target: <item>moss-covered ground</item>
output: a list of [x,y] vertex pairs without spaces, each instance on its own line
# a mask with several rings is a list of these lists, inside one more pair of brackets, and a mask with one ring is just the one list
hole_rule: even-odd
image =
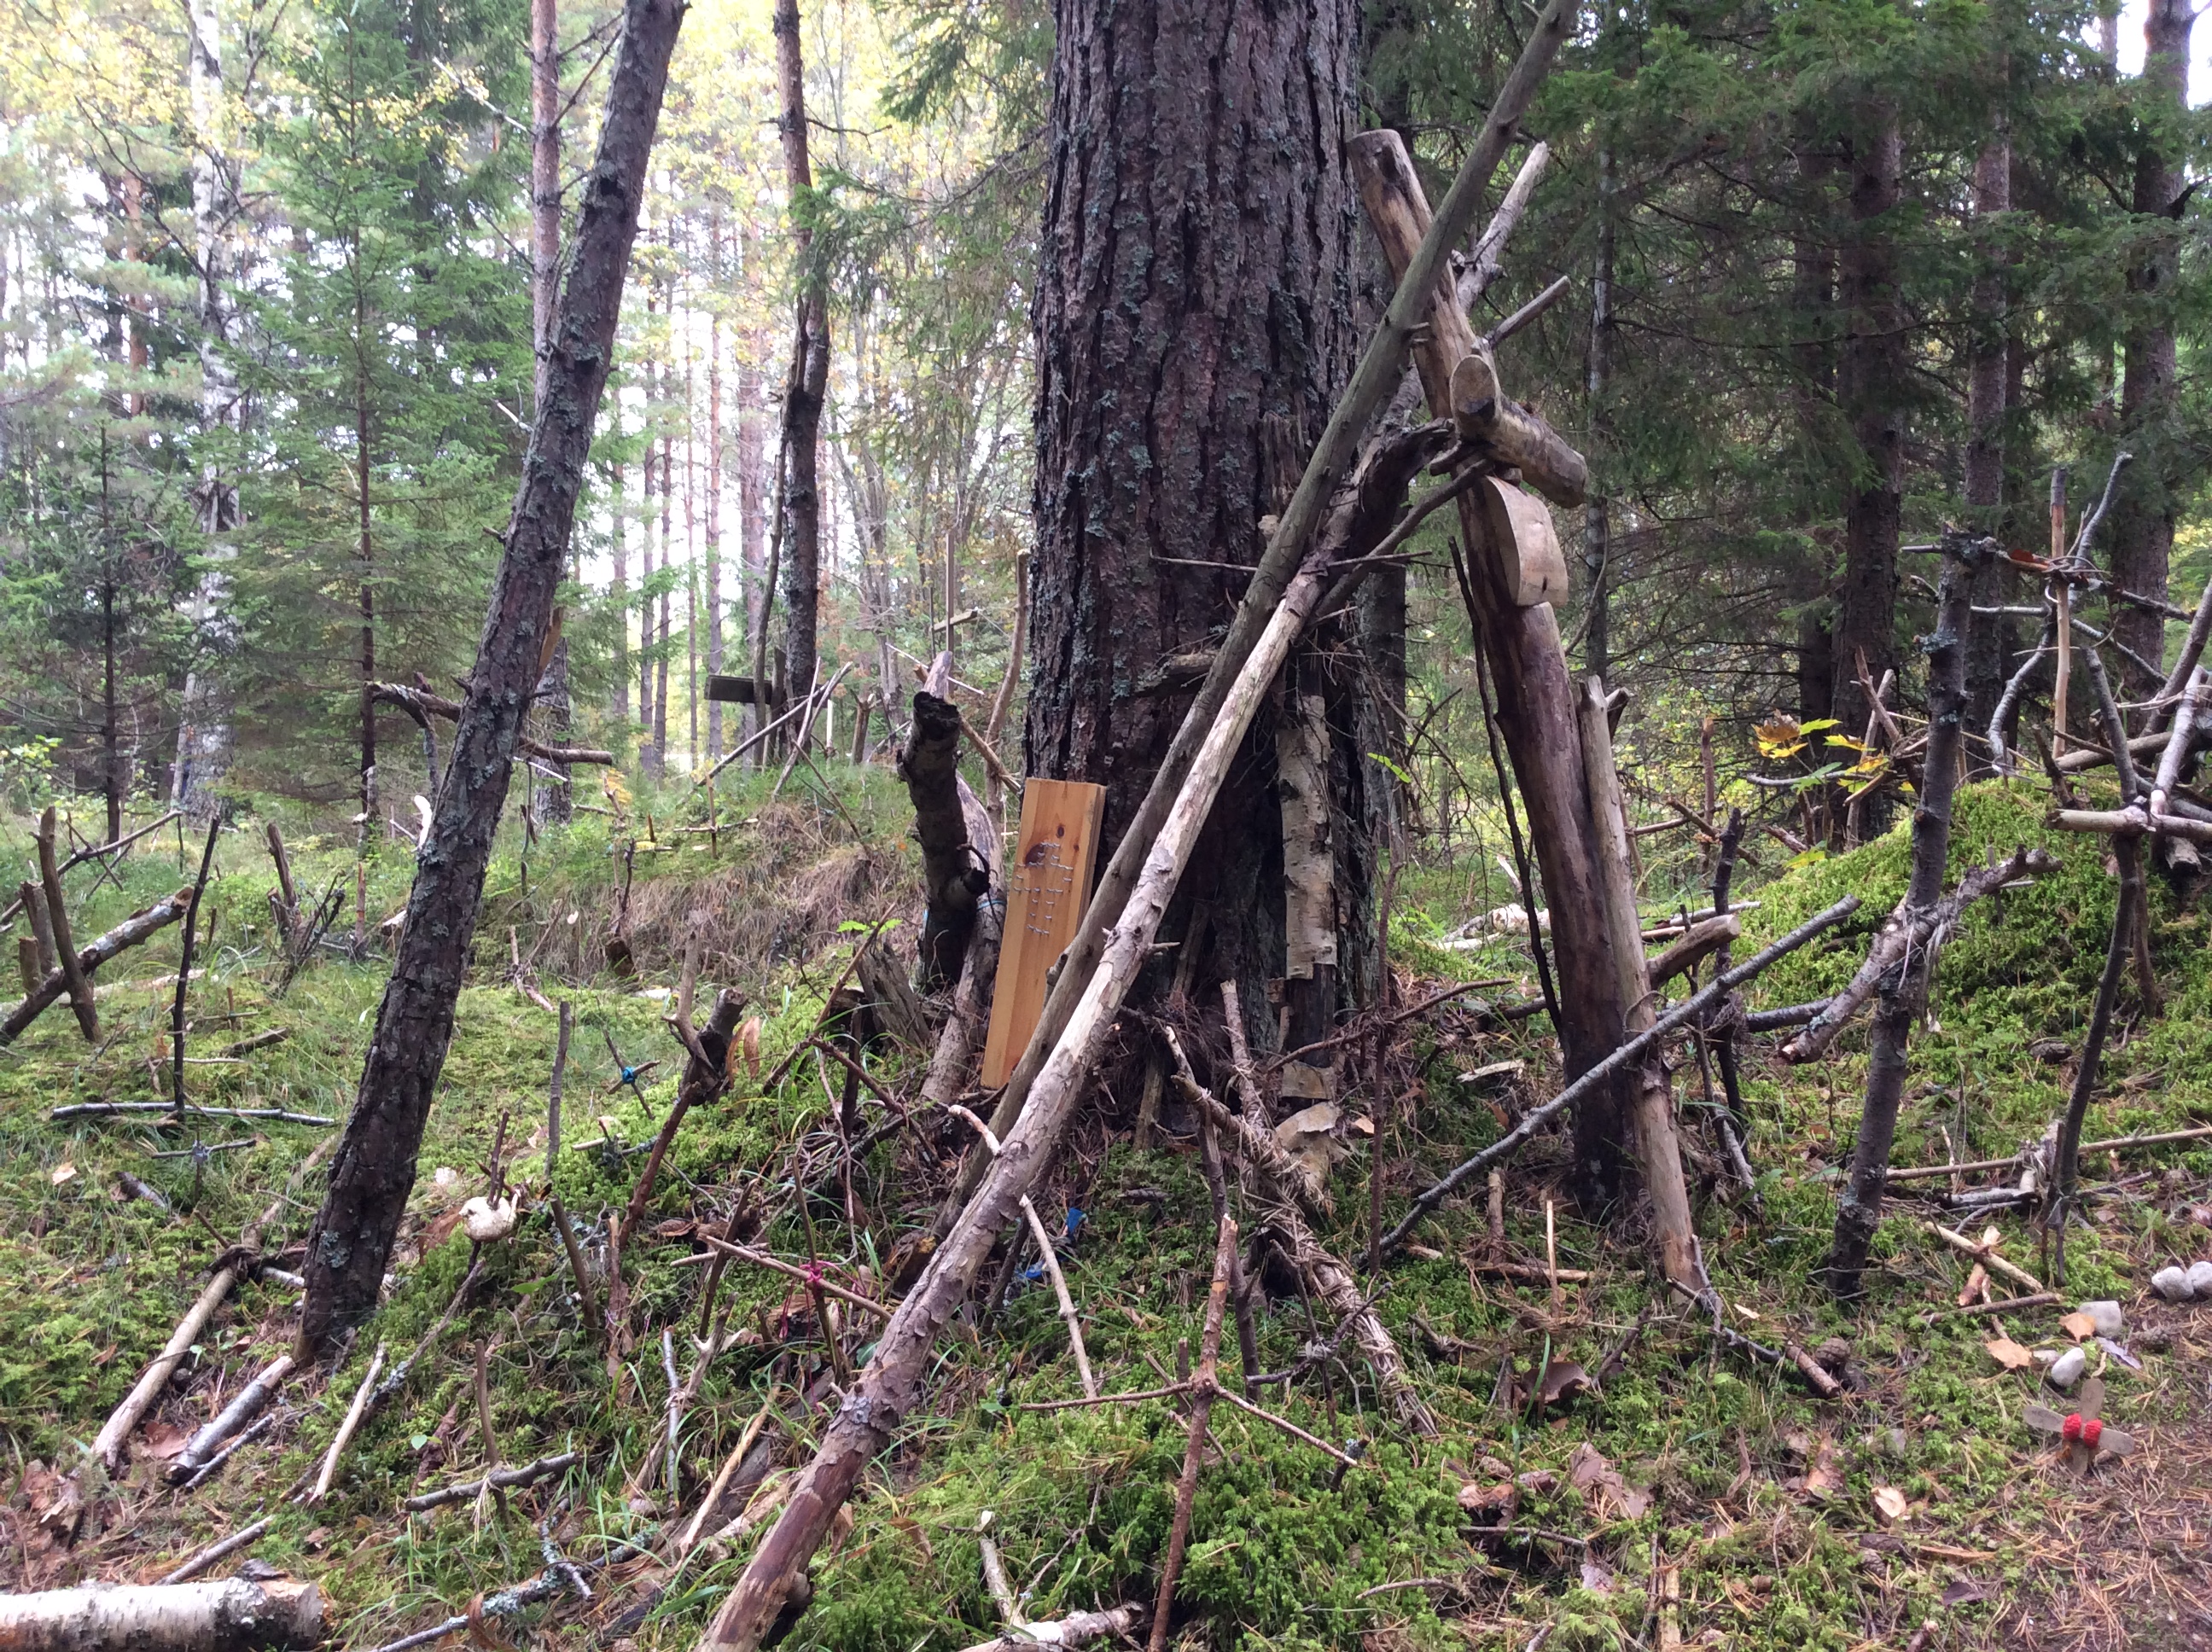
[[[855,938],[844,922],[909,914],[915,862],[894,782],[841,782],[843,813],[738,790],[720,804],[729,833],[635,859],[636,980],[599,967],[621,871],[609,844],[642,827],[639,799],[501,853],[388,1300],[339,1367],[291,1383],[280,1424],[196,1492],[162,1485],[158,1455],[289,1343],[296,1309],[279,1284],[245,1285],[210,1325],[112,1485],[82,1450],[183,1313],[215,1260],[327,1133],[304,1125],[47,1117],[60,1104],[157,1098],[174,930],[106,971],[98,1047],[58,1007],[0,1057],[0,1424],[12,1455],[4,1583],[150,1577],[210,1537],[266,1513],[258,1557],[323,1583],[344,1645],[371,1648],[539,1570],[542,1515],[570,1554],[596,1558],[611,1535],[662,1544],[764,1407],[799,1455],[817,1422],[796,1400],[821,1345],[789,1279],[741,1267],[722,1285],[737,1342],[708,1370],[683,1430],[679,1486],[642,1461],[662,1415],[661,1327],[689,1372],[705,1269],[684,1266],[690,1226],[748,1199],[771,1215],[760,1244],[858,1276],[931,1215],[956,1133],[888,1136],[844,1189],[822,1072],[806,1061],[772,1095],[745,1084],[685,1122],[656,1195],[657,1229],[624,1260],[635,1340],[613,1367],[586,1333],[541,1194],[553,1020],[508,982],[508,936],[577,1013],[557,1191],[595,1234],[627,1197],[678,1065],[661,1017],[686,921],[710,927],[708,978],[748,993],[769,1066],[807,1036]],[[2007,1316],[2002,1328],[2032,1349],[2064,1345],[2057,1315],[2082,1297],[2120,1299],[2140,1372],[2108,1359],[2109,1415],[2146,1441],[2135,1461],[2087,1484],[2062,1473],[2021,1420],[2038,1382],[1992,1359],[1988,1319],[1946,1317],[1970,1264],[1918,1233],[1929,1206],[1900,1203],[1882,1232],[1865,1300],[1840,1309],[1814,1285],[1857,1111],[1865,1041],[1853,1031],[1826,1063],[1788,1070],[1761,1044],[1746,1062],[1757,1201],[1721,1173],[1694,1059],[1678,1070],[1704,1253],[1739,1330],[1761,1340],[1848,1341],[1850,1394],[1822,1402],[1793,1373],[1716,1349],[1706,1321],[1655,1289],[1635,1212],[1573,1206],[1559,1142],[1541,1139],[1507,1170],[1507,1254],[1540,1263],[1551,1200],[1560,1265],[1590,1275],[1562,1292],[1469,1272],[1488,1245],[1481,1197],[1446,1211],[1389,1269],[1378,1303],[1444,1431],[1417,1441],[1391,1423],[1356,1356],[1265,1392],[1302,1426],[1366,1451],[1351,1473],[1246,1418],[1218,1409],[1178,1601],[1179,1645],[1212,1647],[1902,1648],[1931,1622],[1930,1647],[2201,1644],[2212,1309],[2167,1309],[2145,1294],[2154,1266],[2212,1254],[2204,1214],[2212,1144],[2155,1147],[2087,1170],[2119,1187],[2070,1240],[2064,1303]],[[968,1646],[995,1628],[975,1531],[986,1508],[1029,1616],[1152,1596],[1186,1430],[1169,1402],[1039,1412],[1021,1406],[1079,1392],[1049,1289],[1019,1278],[944,1339],[927,1412],[880,1465],[787,1645],[904,1652]],[[1979,786],[1960,798],[1955,862],[2043,843],[2063,859],[2057,875],[1973,910],[1944,951],[1929,1024],[1916,1032],[1898,1163],[2005,1157],[2063,1107],[2115,898],[2098,844],[2052,837],[2037,792]],[[1158,1388],[1197,1332],[1213,1233],[1194,1143],[1134,1147],[1127,1096],[1085,1124],[1039,1194],[1106,1388]],[[279,1025],[283,1042],[188,1070],[194,1100],[343,1115],[375,1015],[386,955],[321,957],[277,999],[258,823],[223,836],[212,957],[191,991],[194,1055]],[[1543,1017],[1501,1024],[1470,998],[1407,1027],[1407,1086],[1377,1107],[1389,1210],[1557,1081]],[[2200,914],[2154,880],[2159,1013],[2127,995],[2089,1135],[2174,1129],[2211,1117],[2212,979]],[[690,1646],[743,1565],[746,1544],[676,1570],[633,1554],[602,1572],[594,1594],[501,1625],[519,1643]],[[1847,891],[1864,900],[1857,919],[1759,982],[1753,1003],[1793,1003],[1840,985],[1905,884],[1903,832],[1759,884],[1739,956]],[[425,1364],[363,1430],[326,1502],[286,1500],[325,1449],[375,1345],[412,1350],[454,1294],[471,1254],[450,1215],[478,1191],[502,1117],[508,1175],[529,1191],[524,1218]],[[1521,942],[1450,952],[1424,939],[1463,914],[1464,878],[1409,878],[1395,957],[1423,978],[1511,976],[1500,1003],[1534,991]],[[479,1470],[484,1457],[471,1384],[483,1356],[501,1460],[575,1449],[583,1467],[497,1506],[406,1517],[400,1498]],[[71,873],[82,937],[179,883],[177,846],[162,837],[125,862],[119,890]],[[1261,1364],[1279,1370],[1331,1327],[1278,1278],[1259,1319]],[[1325,1239],[1363,1258],[1370,1148],[1355,1133]],[[1549,1410],[1503,1398],[1548,1359],[1577,1362],[1601,1380]],[[70,1545],[46,1522],[53,1473],[76,1472],[89,1508]],[[398,846],[372,861],[369,925],[404,901],[408,862]],[[301,841],[302,882],[352,879],[349,844]],[[664,1066],[643,1097],[620,1090],[604,1036]],[[305,1176],[271,1227],[271,1248],[302,1239],[319,1184]],[[1997,1216],[2002,1254],[2033,1272],[2043,1264],[2024,1218]],[[1512,1505],[1468,1513],[1461,1490],[1511,1480]],[[886,1089],[919,1082],[915,1058],[871,1058]],[[172,1210],[122,1193],[124,1173],[154,1185]],[[192,1143],[250,1142],[195,1163]]]

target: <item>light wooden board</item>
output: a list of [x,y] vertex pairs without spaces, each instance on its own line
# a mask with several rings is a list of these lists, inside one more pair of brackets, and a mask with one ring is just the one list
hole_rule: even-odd
[[1020,829],[1008,878],[1007,908],[981,1077],[984,1088],[1004,1085],[1035,1031],[1047,994],[1047,974],[1073,940],[1090,896],[1106,792],[1097,784],[1031,778],[1024,781]]

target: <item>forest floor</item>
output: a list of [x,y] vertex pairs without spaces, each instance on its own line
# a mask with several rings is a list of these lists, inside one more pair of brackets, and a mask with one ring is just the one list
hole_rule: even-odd
[[[84,1449],[249,1220],[284,1195],[265,1246],[280,1267],[304,1241],[319,1178],[294,1175],[329,1130],[281,1122],[48,1117],[58,1105],[161,1099],[175,929],[105,971],[96,1048],[58,1005],[0,1055],[0,1418],[10,1451],[0,1588],[152,1579],[209,1540],[266,1515],[252,1558],[323,1585],[337,1644],[374,1648],[541,1570],[540,1524],[568,1557],[605,1561],[591,1588],[497,1625],[514,1643],[689,1648],[744,1564],[747,1538],[672,1566],[672,1541],[746,1429],[763,1418],[799,1462],[817,1418],[801,1398],[823,1351],[805,1293],[776,1274],[734,1266],[720,1291],[732,1336],[685,1417],[675,1488],[653,1447],[666,1395],[661,1332],[687,1376],[699,1357],[701,1268],[681,1265],[695,1233],[748,1198],[774,1214],[756,1242],[868,1289],[901,1235],[929,1221],[962,1136],[925,1119],[842,1176],[824,1072],[805,1061],[775,1094],[737,1090],[685,1121],[641,1245],[623,1259],[635,1341],[611,1362],[586,1333],[545,1204],[545,1103],[556,1023],[507,978],[516,957],[576,1013],[556,1190],[599,1246],[673,1090],[676,1046],[661,1023],[688,922],[708,938],[702,979],[747,993],[769,1067],[806,1037],[862,926],[915,914],[918,872],[901,789],[878,771],[841,783],[840,806],[726,795],[716,835],[637,855],[629,909],[638,976],[610,975],[599,951],[622,884],[614,816],[587,815],[528,852],[504,839],[388,1300],[338,1366],[287,1383],[274,1427],[196,1491],[169,1487],[164,1462],[258,1368],[291,1346],[295,1296],[273,1280],[241,1285],[190,1352],[111,1483]],[[1814,1285],[1866,1066],[1861,1030],[1825,1063],[1788,1069],[1758,1040],[1747,1063],[1757,1201],[1720,1172],[1694,1058],[1678,1070],[1704,1255],[1739,1330],[1832,1350],[1849,1391],[1819,1400],[1796,1374],[1716,1347],[1710,1321],[1656,1289],[1636,1221],[1568,1201],[1563,1139],[1541,1136],[1507,1169],[1502,1254],[1478,1196],[1445,1212],[1389,1270],[1377,1303],[1443,1432],[1415,1440],[1387,1418],[1356,1355],[1322,1360],[1266,1401],[1324,1439],[1364,1442],[1351,1471],[1243,1416],[1217,1409],[1178,1604],[1178,1646],[1529,1649],[2212,1648],[2212,1305],[2168,1307],[2146,1291],[2154,1268],[2212,1255],[2212,1142],[2135,1149],[2084,1167],[2113,1188],[2069,1239],[2062,1301],[1997,1318],[1951,1315],[1972,1263],[1923,1232],[1945,1182],[1900,1183],[1862,1303],[1839,1309]],[[880,1465],[786,1646],[912,1652],[967,1646],[997,1630],[975,1534],[985,1509],[1028,1616],[1152,1598],[1187,1429],[1170,1402],[1024,1412],[1080,1392],[1050,1289],[1022,1278],[945,1338],[927,1412]],[[1974,909],[1943,954],[1929,1023],[1916,1030],[1899,1164],[2009,1157],[2063,1108],[2114,902],[2099,845],[2046,832],[2039,792],[1983,786],[1960,794],[1953,868],[2027,842],[2059,854],[2058,874]],[[1135,1089],[1115,1071],[1039,1193],[1103,1389],[1157,1388],[1198,1331],[1214,1232],[1194,1139],[1134,1146]],[[264,894],[273,881],[258,825],[222,837],[214,951],[191,989],[192,1100],[343,1116],[377,1010],[382,950],[313,963],[279,998]],[[1535,990],[1521,942],[1450,952],[1429,943],[1458,918],[1455,873],[1413,869],[1403,878],[1393,951],[1410,994],[1452,979],[1512,978],[1407,1024],[1400,1057],[1413,1077],[1377,1123],[1389,1212],[1558,1083],[1547,1023],[1491,1012]],[[2173,1130],[2212,1120],[2212,960],[2203,914],[2153,879],[2158,1012],[2127,997],[2089,1136]],[[1856,918],[1759,982],[1753,1004],[1796,1003],[1842,984],[1906,878],[1902,833],[1756,886],[1739,956],[1849,891],[1864,898]],[[1986,1345],[2069,1346],[2061,1315],[2108,1297],[2128,1321],[2103,1364],[2108,1418],[2141,1442],[2133,1457],[2076,1477],[2021,1418],[2048,1391]],[[471,1260],[459,1205],[483,1190],[502,1119],[505,1167],[526,1206],[429,1357],[364,1425],[321,1503],[289,1500],[313,1473],[379,1345],[402,1357],[453,1301]],[[500,1461],[577,1450],[580,1466],[506,1499],[409,1516],[400,1499],[483,1472],[478,1369]],[[125,861],[119,889],[70,874],[80,938],[185,881],[166,837]],[[1362,1265],[1373,1138],[1349,1132],[1323,1241]],[[1258,1321],[1261,1365],[1276,1371],[1327,1334],[1286,1279],[1273,1279]],[[362,903],[369,930],[404,901],[409,865],[399,846],[380,853]],[[349,844],[295,841],[303,884],[352,886]],[[2000,1254],[2033,1274],[2048,1266],[2024,1217],[1997,1215]],[[1484,1275],[1480,1263],[1546,1264],[1548,1202],[1565,1285]],[[1527,1379],[1559,1361],[1594,1380],[1546,1406]],[[920,1058],[893,1050],[869,1059],[877,1082],[911,1095]],[[621,1059],[662,1062],[643,1096],[619,1086]],[[280,1026],[287,1037],[233,1058],[226,1044]],[[0,823],[0,856],[21,859],[23,822]]]

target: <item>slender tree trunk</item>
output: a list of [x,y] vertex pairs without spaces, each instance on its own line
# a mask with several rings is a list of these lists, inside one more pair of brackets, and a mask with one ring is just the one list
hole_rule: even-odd
[[100,590],[102,610],[103,673],[102,720],[102,780],[106,808],[107,842],[115,842],[122,835],[123,808],[125,788],[125,770],[120,750],[118,679],[116,592],[112,561],[104,557]]
[[[361,842],[364,849],[375,840],[380,824],[374,686],[376,681],[375,619],[370,410],[368,405],[366,362],[357,361],[356,392],[357,556],[359,564],[360,660],[360,801],[363,819]],[[366,315],[357,308],[356,328],[364,329],[368,324]],[[357,333],[357,347],[365,341],[365,334]]]
[[[1839,1298],[1856,1297],[1885,1200],[1894,1134],[1907,1067],[1907,1041],[1932,982],[1926,948],[1907,956],[1897,974],[1884,979],[1872,1029],[1870,1056],[1863,1106],[1848,1175],[1838,1203],[1830,1254],[1824,1270],[1828,1286]],[[1937,625],[1926,644],[1929,663],[1929,737],[1922,786],[1912,817],[1912,871],[1902,915],[1908,926],[1942,899],[1959,760],[1964,741],[1966,662],[1974,623],[1972,593],[1984,548],[1969,540],[1948,546],[1941,577]]]
[[[1831,230],[1830,187],[1835,161],[1828,135],[1807,128],[1798,134],[1797,173],[1800,222],[1792,254],[1794,316],[1798,341],[1793,352],[1799,377],[1797,392],[1800,463],[1808,472],[1826,464],[1826,430],[1836,388],[1835,353],[1830,340],[1835,328],[1836,256]],[[1834,715],[1835,619],[1832,575],[1826,548],[1819,552],[1814,580],[1798,616],[1796,655],[1799,719],[1807,723]]]
[[[756,366],[741,358],[737,364],[738,413],[737,453],[739,545],[744,597],[745,657],[749,659],[765,630],[769,601],[765,584],[767,525],[763,476],[764,449],[761,397],[764,376]],[[754,706],[745,732],[752,734],[763,726],[765,707]],[[757,351],[746,335],[740,335],[740,347],[757,361]]]
[[679,0],[626,0],[625,24],[559,305],[540,416],[534,424],[445,784],[441,787],[357,1095],[301,1264],[307,1280],[301,1327],[302,1346],[319,1354],[375,1307],[415,1174],[422,1135],[450,1038],[493,842],[567,556],[574,510],[613,349],[621,297],[669,64],[684,13]]
[[826,295],[819,278],[804,271],[813,240],[800,205],[811,190],[799,0],[777,0],[772,21],[777,49],[781,135],[787,185],[794,214],[793,247],[803,270],[791,366],[785,399],[784,589],[786,609],[785,683],[793,704],[813,687],[818,655],[820,508],[817,471],[819,426],[826,391],[830,345]]
[[[229,278],[229,226],[236,207],[226,167],[226,112],[218,0],[191,0],[188,8],[187,79],[192,129],[191,181],[195,256],[199,266],[198,351],[202,376],[198,423],[202,439],[218,438],[234,424],[239,390],[227,355],[226,283]],[[214,790],[229,767],[233,750],[232,708],[222,662],[236,644],[237,629],[228,604],[228,537],[239,524],[238,492],[216,460],[203,461],[197,498],[198,525],[207,541],[207,562],[188,606],[196,650],[184,687],[171,799],[195,823],[206,821],[219,805]]]
[[[2196,13],[2189,0],[2150,0],[2146,23],[2146,57],[2136,102],[2140,134],[2132,202],[2138,239],[2127,282],[2130,301],[2124,341],[2124,370],[2121,397],[2122,443],[2137,456],[2123,479],[2111,530],[2112,575],[2123,588],[2164,599],[2177,520],[2178,491],[2191,466],[2189,437],[2178,427],[2178,353],[2174,327],[2175,306],[2182,300],[2178,216],[2188,182],[2183,159],[2191,39]],[[2154,667],[2162,665],[2164,621],[2156,612],[2115,605],[2114,630],[2118,640]],[[2146,671],[2122,655],[2124,695],[2137,699],[2157,690],[2160,672]]]
[[[1838,388],[1857,448],[1844,499],[1844,565],[1837,615],[1832,714],[1850,732],[1863,729],[1871,712],[1869,691],[1860,680],[1860,659],[1873,684],[1898,665],[1895,636],[1904,431],[1903,318],[1899,296],[1893,214],[1900,200],[1901,137],[1896,108],[1884,100],[1869,99],[1855,126],[1850,158],[1849,228],[1842,254],[1840,304],[1845,325]],[[1879,811],[1869,808],[1865,817],[1875,831],[1882,828]]]
[[[1970,521],[1975,531],[2002,536],[2005,466],[2004,426],[2008,411],[2009,321],[2003,260],[1989,221],[2009,210],[2012,149],[2001,106],[1975,167],[1973,213],[1984,233],[1978,237],[1984,272],[1975,283],[1971,321],[1965,489]],[[1977,738],[1987,729],[2012,668],[2017,628],[1992,614],[1978,621],[1966,665],[1966,725]],[[1999,606],[2013,584],[1998,558],[1984,559],[1976,575],[1975,602],[1984,607]],[[1969,763],[1974,773],[1985,773],[1987,753],[1978,738],[1968,742]]]
[[[669,576],[673,565],[672,520],[673,464],[673,435],[665,434],[661,438],[659,541],[662,578],[656,646],[653,729],[653,771],[665,775],[667,763],[667,725],[671,659],[672,581]],[[673,319],[672,295],[664,308]]]
[[[625,485],[627,467],[618,459],[611,466],[611,492],[612,574],[610,600],[617,622],[615,635],[611,711],[617,726],[629,722],[629,609],[627,579],[628,550],[628,516]],[[618,397],[610,404],[611,433],[618,450],[623,436],[622,411]],[[628,736],[618,729],[614,737],[618,750],[627,750]]]
[[[540,381],[545,368],[558,276],[562,197],[560,178],[558,0],[531,0],[532,116],[532,282],[533,349]],[[538,711],[547,743],[565,744],[572,720],[568,640],[565,633],[556,642],[538,689]],[[543,823],[565,824],[571,817],[572,791],[566,765],[547,764],[553,774],[540,777],[533,787],[536,814]],[[542,381],[533,399],[543,405]]]
[[[721,417],[721,332],[718,313],[711,319],[708,362],[708,447],[705,515],[706,551],[705,588],[708,669],[710,675],[720,673],[724,661],[724,621],[721,595],[721,506],[725,477],[725,452]],[[708,703],[708,759],[720,759],[723,740],[721,702],[712,699]],[[720,270],[720,227],[718,219],[714,228],[713,264]]]
[[[1600,151],[1596,247],[1591,288],[1591,319],[1586,381],[1589,424],[1596,446],[1601,444],[1612,363],[1614,328],[1612,302],[1617,235],[1613,221],[1614,162],[1610,148]],[[1602,491],[1594,491],[1585,507],[1583,548],[1585,585],[1584,669],[1588,674],[1604,677],[1609,672],[1609,583],[1612,538],[1609,501]]]

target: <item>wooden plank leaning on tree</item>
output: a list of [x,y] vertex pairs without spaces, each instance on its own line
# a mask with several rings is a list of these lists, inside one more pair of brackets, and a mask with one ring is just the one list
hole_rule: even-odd
[[[1337,486],[1350,471],[1369,423],[1397,389],[1414,331],[1427,319],[1430,294],[1449,274],[1449,255],[1473,231],[1491,178],[1561,46],[1577,13],[1560,0],[1550,0],[1498,94],[1467,160],[1416,253],[1399,276],[1399,286],[1246,586],[1245,596],[1140,805],[1105,868],[1036,1028],[989,1121],[1001,1140],[1009,1133],[1103,950],[1107,932],[1119,918],[1208,732],[1328,512]],[[975,1187],[987,1161],[980,1146],[970,1150],[937,1226],[944,1234]]]
[[583,471],[613,353],[616,325],[669,65],[684,10],[680,0],[625,0],[624,23],[597,154],[582,190],[582,203],[540,380],[541,393],[467,696],[458,713],[452,756],[417,864],[405,921],[357,1095],[307,1251],[302,1351],[317,1352],[374,1309],[416,1170],[420,1140],[451,1036],[492,844],[540,671],[540,655],[563,573]]

